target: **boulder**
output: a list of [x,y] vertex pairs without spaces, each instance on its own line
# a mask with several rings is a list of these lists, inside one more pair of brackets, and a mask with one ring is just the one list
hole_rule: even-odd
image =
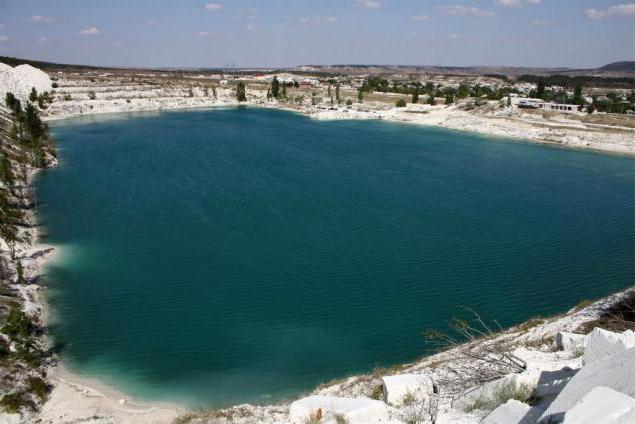
[[596,387],[587,394],[570,410],[566,412],[563,424],[630,424],[635,423],[635,399],[622,393],[606,387]]
[[555,343],[557,348],[564,351],[571,352],[576,352],[584,349],[586,336],[584,335],[566,332],[559,332],[556,334]]
[[594,388],[602,386],[615,390],[631,397],[635,397],[635,348],[631,348],[599,361],[595,361],[586,365],[574,376],[544,412],[540,420],[544,423],[561,422],[566,412],[570,410],[577,404]]
[[387,403],[394,405],[401,405],[405,397],[410,395],[419,401],[425,398],[434,391],[432,380],[428,376],[420,374],[402,374],[382,377],[383,396],[383,400]]
[[300,399],[292,403],[290,409],[290,414],[291,422],[295,424],[304,424],[308,421],[312,414],[316,414],[319,409],[323,418],[327,421],[331,417],[338,415],[343,416],[348,424],[383,423],[388,423],[389,419],[388,408],[384,402],[365,398],[349,398],[315,395]]
[[586,336],[584,356],[584,364],[589,364],[626,350],[635,346],[635,332],[628,330],[622,333],[616,333],[605,330],[596,327],[593,331]]
[[535,423],[537,419],[540,415],[541,411],[517,400],[511,399],[504,404],[499,406],[486,417],[480,424],[526,424]]

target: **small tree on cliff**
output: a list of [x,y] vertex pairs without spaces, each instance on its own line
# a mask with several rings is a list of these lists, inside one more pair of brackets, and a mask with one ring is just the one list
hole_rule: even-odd
[[244,82],[238,82],[236,90],[237,101],[242,102],[246,101],[246,90]]
[[285,100],[287,97],[287,85],[288,84],[284,83],[282,85],[282,96]]
[[24,271],[22,263],[18,259],[16,267],[17,273],[17,284],[21,285],[25,285]]
[[36,102],[38,98],[38,95],[36,89],[33,87],[31,91],[29,96],[29,100],[32,102]]
[[340,96],[340,86],[339,81],[336,85],[335,92],[336,101],[337,101],[339,107],[341,101]]

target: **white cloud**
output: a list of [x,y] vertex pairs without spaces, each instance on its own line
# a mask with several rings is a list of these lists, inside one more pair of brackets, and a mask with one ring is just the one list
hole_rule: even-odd
[[361,7],[371,9],[376,9],[381,7],[381,5],[378,1],[368,0],[357,0],[357,2]]
[[209,3],[205,5],[205,9],[208,10],[213,11],[217,11],[223,9],[223,5],[219,3]]
[[197,36],[202,37],[208,37],[212,36],[212,33],[208,31],[199,31],[197,34]]
[[523,5],[524,3],[531,4],[535,5],[542,4],[542,0],[495,0],[494,3],[499,6],[508,7],[519,7]]
[[543,27],[549,25],[549,24],[547,21],[538,19],[539,20],[536,20],[532,21],[532,25],[538,27]]
[[99,29],[97,27],[93,26],[91,26],[80,31],[80,34],[83,35],[96,35],[100,33]]
[[249,31],[254,31],[256,29],[254,25],[250,24],[246,25],[246,30]]
[[410,20],[415,21],[421,22],[430,20],[428,15],[416,15],[410,17]]
[[495,13],[490,11],[483,10],[476,7],[465,6],[461,5],[455,5],[453,6],[444,6],[440,7],[443,12],[449,15],[462,16],[486,17],[490,17],[495,15]]
[[36,45],[42,45],[47,43],[48,41],[47,37],[41,37],[36,41]]
[[610,7],[609,8],[600,10],[596,9],[589,9],[585,12],[587,16],[592,19],[601,19],[613,17],[635,17],[635,3],[630,3],[626,4],[623,4]]
[[37,23],[51,23],[55,22],[56,19],[53,17],[39,15],[35,15],[30,18],[31,23],[32,22]]
[[500,6],[507,7],[518,7],[522,4],[521,0],[495,0],[495,4]]
[[303,24],[313,23],[317,24],[322,22],[329,23],[333,23],[337,21],[337,17],[332,16],[324,17],[315,16],[313,17],[301,17],[299,18],[300,22],[305,23]]
[[9,37],[5,35],[0,35],[0,44],[3,43],[7,42],[9,41]]

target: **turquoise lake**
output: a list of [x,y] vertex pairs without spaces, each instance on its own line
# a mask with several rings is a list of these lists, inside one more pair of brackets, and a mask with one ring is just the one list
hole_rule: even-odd
[[46,281],[52,314],[51,332],[65,362],[75,371],[100,378],[139,399],[180,402],[190,406],[212,406],[243,402],[267,403],[298,395],[327,380],[415,359],[429,351],[422,331],[442,327],[466,304],[507,327],[535,316],[563,312],[584,299],[597,298],[635,283],[635,159],[492,138],[436,128],[366,121],[319,122],[288,112],[247,108],[229,109],[107,115],[72,119],[50,123],[59,147],[60,165],[39,175],[37,182],[40,218],[47,234],[45,242],[59,246],[59,259],[48,267]]

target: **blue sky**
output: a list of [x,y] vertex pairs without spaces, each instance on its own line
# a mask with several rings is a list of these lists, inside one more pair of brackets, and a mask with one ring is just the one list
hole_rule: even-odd
[[635,2],[602,0],[286,0],[0,0],[0,55],[5,55],[68,63],[121,66],[223,66],[232,61],[239,67],[255,66],[270,67],[309,64],[364,63],[467,66],[481,65],[597,67],[615,60],[635,60]]

